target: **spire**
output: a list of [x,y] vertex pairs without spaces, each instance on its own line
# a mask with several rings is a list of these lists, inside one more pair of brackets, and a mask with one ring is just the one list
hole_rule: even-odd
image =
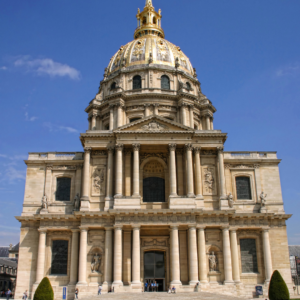
[[137,18],[137,29],[135,30],[134,37],[136,39],[141,37],[145,35],[155,35],[159,37],[164,38],[164,32],[161,27],[161,20],[162,16],[161,13],[161,9],[159,9],[157,13],[153,7],[152,0],[146,0],[144,10],[141,12],[139,8],[136,16]]

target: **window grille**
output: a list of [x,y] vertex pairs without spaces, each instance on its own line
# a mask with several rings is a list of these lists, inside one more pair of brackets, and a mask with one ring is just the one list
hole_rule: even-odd
[[248,177],[236,177],[236,186],[237,198],[238,200],[243,199],[248,199],[246,200],[252,199],[251,192],[250,178]]
[[258,271],[257,259],[256,244],[256,240],[254,239],[241,239],[240,241],[241,257],[242,273],[257,273]]
[[170,81],[168,76],[164,75],[161,77],[161,89],[171,90],[170,89]]
[[143,180],[143,201],[146,202],[165,202],[165,181],[163,178],[155,177],[148,177]]
[[59,178],[57,178],[56,198],[56,201],[70,201],[71,182],[71,178],[63,177]]
[[68,241],[64,240],[54,240],[52,246],[52,258],[51,271],[51,275],[67,275],[68,255]]
[[142,85],[141,80],[142,82],[141,76],[137,75],[133,77],[133,89],[141,89],[142,87]]

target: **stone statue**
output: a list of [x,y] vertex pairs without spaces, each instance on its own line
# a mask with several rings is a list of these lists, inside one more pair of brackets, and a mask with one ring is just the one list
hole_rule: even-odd
[[179,62],[179,58],[177,57],[176,56],[175,63],[175,67],[176,69],[179,68],[180,64]]
[[47,197],[45,194],[42,198],[41,203],[42,201],[42,209],[48,210],[48,202]]
[[217,269],[217,258],[214,253],[213,251],[209,256],[209,265],[210,271],[216,271]]
[[229,193],[228,198],[227,196],[228,202],[228,204],[230,208],[233,208],[233,202],[234,204],[233,197],[232,193]]
[[263,190],[260,195],[261,205],[264,207],[266,203],[266,200],[267,194],[264,194]]
[[74,204],[76,212],[77,211],[79,211],[80,207],[80,198],[79,193],[77,193],[74,199]]
[[159,8],[158,13],[161,17],[162,10],[160,9]]
[[91,265],[91,269],[92,273],[99,272],[99,271],[101,264],[102,256],[97,253],[95,254],[94,254]]
[[153,56],[151,52],[150,51],[149,58],[149,64],[153,63]]

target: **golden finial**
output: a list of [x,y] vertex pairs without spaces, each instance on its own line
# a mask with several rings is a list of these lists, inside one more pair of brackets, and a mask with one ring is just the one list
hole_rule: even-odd
[[152,0],[146,0],[145,6],[147,7],[148,6],[153,7]]

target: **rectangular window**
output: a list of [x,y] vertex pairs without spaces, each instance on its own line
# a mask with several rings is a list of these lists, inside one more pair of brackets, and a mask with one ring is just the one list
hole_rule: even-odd
[[54,240],[52,246],[52,260],[51,271],[51,275],[67,275],[68,255],[68,241],[62,240]]
[[56,201],[70,201],[71,183],[71,178],[63,177],[61,178],[57,178],[56,198]]
[[257,257],[256,248],[256,240],[254,239],[241,239],[240,241],[241,257],[242,269],[242,273],[258,273]]
[[250,178],[248,177],[236,177],[236,185],[237,199],[239,200],[243,199],[250,200],[252,199],[251,192]]

